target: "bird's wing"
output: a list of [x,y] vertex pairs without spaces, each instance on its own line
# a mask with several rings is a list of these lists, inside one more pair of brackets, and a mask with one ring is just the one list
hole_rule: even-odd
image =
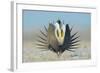
[[66,27],[64,40],[63,47],[67,49],[68,47],[69,49],[69,45],[68,45],[70,41],[71,34],[70,29],[68,24],[66,24]]
[[48,33],[48,42],[54,52],[57,52],[58,50],[58,42],[55,35],[55,26],[53,24],[49,24],[48,31],[47,35]]
[[71,30],[68,24],[66,24],[66,28],[65,35],[64,42],[62,47],[63,51],[68,50],[69,51],[73,51],[71,50],[77,48],[78,44],[77,43],[81,40],[78,40],[79,36],[75,36],[77,35],[77,32],[72,35],[71,34],[72,28]]

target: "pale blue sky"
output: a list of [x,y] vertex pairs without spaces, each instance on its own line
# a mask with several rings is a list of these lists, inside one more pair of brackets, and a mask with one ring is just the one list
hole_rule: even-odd
[[87,13],[83,13],[71,12],[57,12],[45,11],[41,11],[27,10],[23,10],[23,27],[25,31],[37,28],[41,27],[40,28],[44,25],[48,25],[49,22],[54,22],[52,21],[56,22],[58,18],[59,19],[64,20],[64,23],[71,25],[75,25],[80,26],[80,30],[82,28],[86,29],[84,28],[90,28],[91,24],[91,14]]

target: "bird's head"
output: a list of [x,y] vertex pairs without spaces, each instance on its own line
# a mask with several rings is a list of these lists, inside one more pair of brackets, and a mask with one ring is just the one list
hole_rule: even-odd
[[65,31],[65,26],[60,20],[56,20],[58,21],[54,24],[55,26],[55,35],[59,43],[59,45],[62,45],[64,41]]

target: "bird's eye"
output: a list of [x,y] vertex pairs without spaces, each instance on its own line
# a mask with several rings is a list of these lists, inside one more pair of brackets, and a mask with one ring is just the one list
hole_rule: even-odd
[[57,35],[59,38],[59,31],[57,29]]
[[62,28],[61,31],[61,36],[62,38],[64,34]]

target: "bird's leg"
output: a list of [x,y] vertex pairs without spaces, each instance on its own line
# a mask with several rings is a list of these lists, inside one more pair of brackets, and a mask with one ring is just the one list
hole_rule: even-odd
[[57,52],[57,56],[59,60],[61,56],[61,52]]

